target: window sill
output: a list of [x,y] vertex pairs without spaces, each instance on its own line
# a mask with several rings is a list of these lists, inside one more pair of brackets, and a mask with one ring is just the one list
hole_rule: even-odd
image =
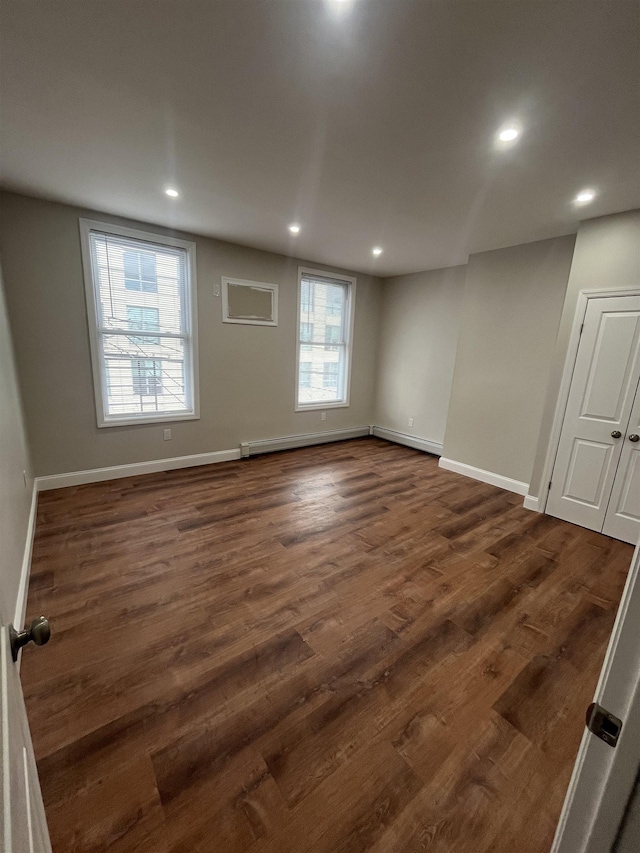
[[164,413],[153,416],[148,415],[142,416],[134,416],[112,419],[98,421],[98,428],[102,428],[117,427],[135,425],[144,425],[164,423],[173,423],[178,421],[193,420],[197,420],[200,418],[199,413],[189,412],[185,413]]
[[339,402],[322,402],[296,405],[294,411],[297,413],[306,411],[323,410],[341,408],[348,408],[351,404],[347,401],[341,401]]

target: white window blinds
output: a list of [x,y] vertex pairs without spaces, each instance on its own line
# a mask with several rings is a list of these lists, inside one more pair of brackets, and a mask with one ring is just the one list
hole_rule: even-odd
[[298,352],[297,408],[337,405],[346,405],[348,401],[349,360],[351,341],[351,321],[354,281],[302,272],[300,276]]
[[99,385],[99,425],[152,420],[172,420],[177,417],[196,416],[194,389],[191,274],[187,246],[167,245],[89,227],[86,233],[90,257],[93,316],[94,369]]

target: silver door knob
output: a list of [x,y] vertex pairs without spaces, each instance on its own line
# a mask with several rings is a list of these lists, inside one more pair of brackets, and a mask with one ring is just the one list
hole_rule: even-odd
[[18,657],[18,653],[21,648],[30,642],[34,642],[35,645],[40,646],[45,644],[49,641],[51,634],[49,622],[46,617],[40,616],[32,621],[29,629],[18,632],[11,624],[9,627],[9,632],[12,658],[15,663]]
[[611,432],[611,437],[615,439],[616,439],[620,438],[622,434],[621,431],[617,430],[615,430]]
[[638,442],[640,439],[640,435],[636,434],[630,434],[628,437],[631,442]]

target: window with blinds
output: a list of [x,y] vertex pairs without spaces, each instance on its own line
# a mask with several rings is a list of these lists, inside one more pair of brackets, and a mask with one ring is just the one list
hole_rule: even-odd
[[195,327],[195,303],[194,244],[157,236],[84,220],[81,225],[98,420],[99,426],[192,418],[197,417],[196,355],[193,331]]
[[314,271],[300,270],[299,287],[299,305],[296,406],[298,410],[349,405],[350,358],[353,329],[353,307],[355,292],[355,278],[339,277]]

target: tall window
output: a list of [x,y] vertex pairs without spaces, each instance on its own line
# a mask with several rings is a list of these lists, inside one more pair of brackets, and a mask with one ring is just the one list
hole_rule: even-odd
[[81,220],[81,226],[98,421],[98,426],[197,418],[197,363],[194,337],[195,319],[195,246],[191,243],[133,231],[115,226]]
[[299,292],[298,359],[296,406],[298,410],[349,405],[350,360],[355,290],[355,279],[310,270],[300,269]]

